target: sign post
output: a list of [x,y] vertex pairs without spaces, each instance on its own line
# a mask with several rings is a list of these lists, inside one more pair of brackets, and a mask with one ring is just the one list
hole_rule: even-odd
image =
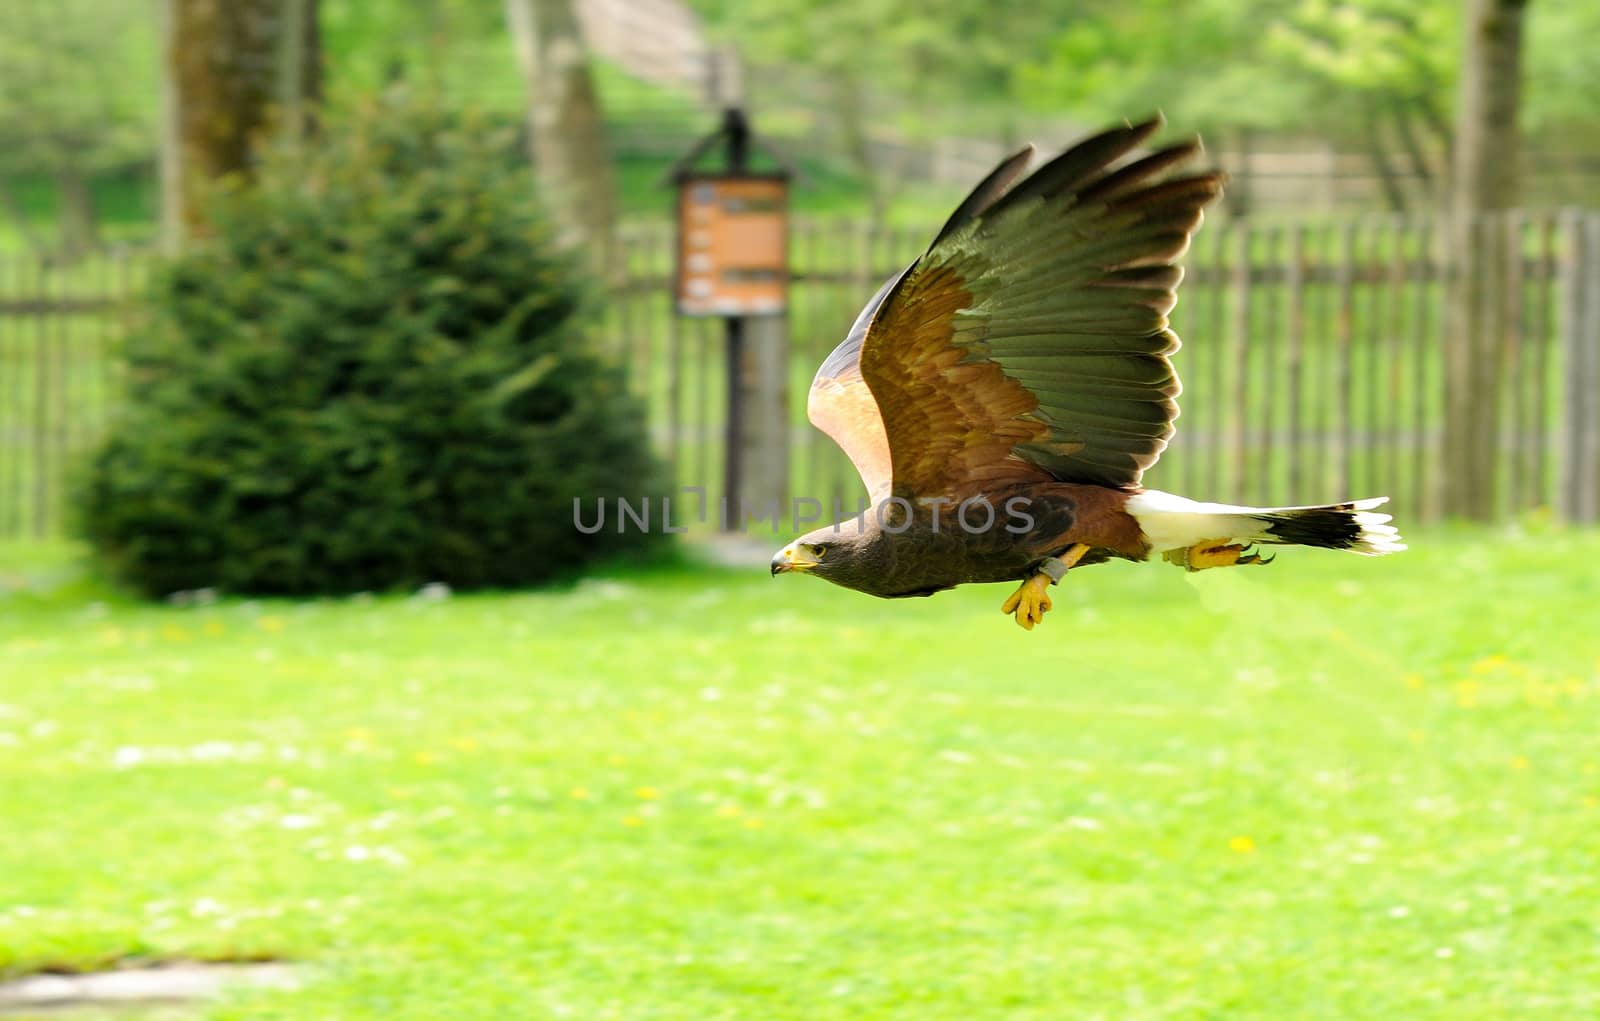
[[[725,529],[740,529],[746,510],[759,515],[783,504],[788,485],[788,356],[787,333],[788,170],[758,172],[750,170],[751,131],[741,109],[726,110],[722,124],[675,167],[678,231],[675,305],[679,315],[720,317],[724,323],[727,382],[723,496],[729,510],[722,518]],[[695,164],[721,142],[723,167],[716,170],[696,169]]]

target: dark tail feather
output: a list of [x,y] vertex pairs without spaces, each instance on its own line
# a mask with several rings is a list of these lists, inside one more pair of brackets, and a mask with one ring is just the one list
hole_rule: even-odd
[[1267,526],[1257,541],[1351,551],[1365,555],[1380,555],[1401,551],[1407,548],[1388,514],[1374,513],[1373,509],[1387,502],[1387,496],[1330,505],[1262,510],[1254,516]]

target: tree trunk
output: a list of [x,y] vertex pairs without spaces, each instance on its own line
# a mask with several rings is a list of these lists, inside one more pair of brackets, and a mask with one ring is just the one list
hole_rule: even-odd
[[285,140],[292,145],[315,133],[323,91],[323,72],[319,9],[319,0],[284,0],[284,22],[279,50],[280,64],[278,74],[281,127]]
[[1380,127],[1378,105],[1369,102],[1365,109],[1363,121],[1367,144],[1368,154],[1378,178],[1386,205],[1391,212],[1402,213],[1406,210],[1406,196],[1393,164],[1389,158]]
[[99,241],[98,217],[92,190],[85,175],[76,166],[63,166],[56,172],[55,181],[60,203],[59,218],[60,244],[63,254],[69,258],[79,257],[94,247]]
[[560,226],[565,242],[586,247],[594,265],[608,276],[615,267],[617,206],[612,165],[608,153],[601,110],[571,0],[506,0],[507,18],[528,94],[529,147],[540,181],[546,208]]
[[1455,269],[1446,357],[1446,416],[1444,442],[1445,507],[1448,513],[1480,521],[1492,520],[1496,509],[1500,396],[1507,303],[1504,288],[1507,252],[1503,218],[1494,214],[1516,205],[1520,139],[1518,124],[1522,71],[1521,60],[1525,0],[1466,0],[1466,37],[1457,118],[1452,211]]
[[1456,143],[1455,134],[1449,122],[1431,98],[1425,95],[1415,99],[1413,105],[1442,153],[1441,165],[1442,171],[1437,178],[1438,208],[1447,211],[1451,200],[1453,185],[1452,176],[1454,172],[1453,162]]
[[200,200],[206,183],[232,175],[249,175],[253,165],[253,148],[265,131],[278,85],[279,39],[283,24],[283,0],[162,0],[164,48],[163,144],[162,151],[163,234],[169,245],[176,245],[184,234],[205,230]]
[[1440,197],[1435,194],[1435,173],[1423,148],[1412,119],[1412,111],[1404,101],[1392,96],[1389,102],[1389,112],[1394,122],[1396,131],[1407,158],[1411,173],[1418,181],[1420,189],[1429,203],[1437,202]]

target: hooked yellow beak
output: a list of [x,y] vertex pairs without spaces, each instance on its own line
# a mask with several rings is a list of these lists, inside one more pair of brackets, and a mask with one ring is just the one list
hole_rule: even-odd
[[819,561],[805,547],[796,543],[792,543],[776,553],[771,562],[771,574],[775,576],[782,573],[797,571],[801,572],[808,571],[815,567]]

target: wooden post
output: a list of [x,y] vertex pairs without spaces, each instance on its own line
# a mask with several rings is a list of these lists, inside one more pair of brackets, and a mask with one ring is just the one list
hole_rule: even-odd
[[745,434],[739,458],[742,462],[740,502],[754,514],[764,514],[776,505],[780,522],[786,516],[789,485],[788,322],[784,316],[761,316],[744,319],[745,341],[740,382]]
[[1306,313],[1304,283],[1306,256],[1306,227],[1297,222],[1290,228],[1289,251],[1286,282],[1288,291],[1286,400],[1288,491],[1286,503],[1302,503],[1303,480],[1302,475],[1304,350]]
[[[787,288],[788,284],[786,174],[751,174],[750,167],[751,131],[742,109],[726,109],[719,129],[701,141],[674,169],[678,182],[678,231],[675,309],[678,314],[716,316],[723,321],[724,417],[720,525],[726,531],[743,530],[747,514],[770,517],[775,507],[781,517],[789,485]],[[720,143],[723,167],[716,175],[693,171],[694,164]],[[760,242],[753,239],[751,223],[759,230]]]
[[1507,362],[1507,381],[1510,403],[1504,426],[1509,438],[1510,455],[1506,507],[1514,516],[1526,509],[1525,482],[1527,475],[1527,454],[1524,427],[1527,381],[1527,362],[1524,333],[1524,263],[1523,250],[1524,228],[1521,213],[1511,212],[1500,218],[1501,243],[1504,248],[1505,272],[1502,277],[1503,345]]
[[1413,339],[1412,394],[1414,447],[1412,469],[1416,511],[1423,520],[1431,521],[1436,517],[1437,499],[1433,489],[1430,471],[1434,463],[1429,429],[1432,364],[1432,313],[1435,297],[1433,287],[1436,277],[1434,253],[1436,239],[1432,224],[1425,220],[1418,229],[1416,285],[1414,289],[1414,316],[1411,329]]
[[726,372],[726,401],[725,406],[723,494],[731,509],[722,519],[723,531],[736,531],[740,529],[745,498],[743,469],[746,458],[745,398],[753,374],[745,347],[745,317],[732,316],[724,318],[724,345]]
[[1587,355],[1584,366],[1587,399],[1582,445],[1586,452],[1583,464],[1583,487],[1580,493],[1580,520],[1590,524],[1600,521],[1600,215],[1590,212],[1584,218],[1585,230],[1580,279],[1584,289],[1581,331],[1576,339]]
[[1587,307],[1593,286],[1585,277],[1594,273],[1595,256],[1589,249],[1587,218],[1577,211],[1570,211],[1562,218],[1566,243],[1562,263],[1562,342],[1565,365],[1565,388],[1561,476],[1562,512],[1570,521],[1581,522],[1592,520],[1593,513],[1588,451],[1592,401],[1596,401],[1594,376],[1600,373],[1590,362],[1600,360],[1592,350],[1592,340],[1584,335],[1594,318]]
[[1355,221],[1346,221],[1339,233],[1338,262],[1335,271],[1337,298],[1336,322],[1336,447],[1335,470],[1339,493],[1350,493],[1352,489],[1353,429],[1353,382],[1352,359],[1354,320],[1353,282],[1357,229]]
[[[1280,317],[1281,292],[1269,286],[1263,306],[1263,321],[1258,334],[1264,338],[1264,349],[1260,366],[1265,382],[1260,386],[1261,396],[1258,411],[1258,442],[1261,455],[1257,460],[1255,469],[1259,482],[1255,492],[1262,506],[1288,502],[1282,498],[1282,476],[1278,469],[1280,458],[1280,438],[1277,433],[1277,410],[1280,390],[1284,376],[1281,364]],[[1262,233],[1264,248],[1263,266],[1275,269],[1281,266],[1280,227],[1270,225]]]
[[1389,283],[1389,319],[1382,359],[1385,376],[1383,403],[1388,406],[1389,436],[1390,446],[1384,492],[1397,501],[1404,502],[1403,487],[1404,442],[1405,428],[1403,414],[1405,365],[1401,339],[1405,337],[1408,243],[1411,236],[1407,220],[1401,215],[1390,220],[1392,226]]
[[1251,418],[1253,389],[1249,378],[1251,339],[1251,248],[1253,233],[1248,222],[1241,220],[1236,236],[1236,262],[1232,273],[1234,297],[1233,327],[1230,333],[1234,351],[1235,395],[1232,412],[1232,458],[1234,462],[1233,499],[1240,504],[1247,502],[1247,488],[1252,471],[1264,476],[1270,472],[1270,465],[1251,459],[1248,455],[1247,429]]
[[53,274],[47,262],[40,261],[38,294],[42,304],[35,320],[34,370],[32,459],[33,467],[32,533],[35,538],[43,538],[46,533],[47,510],[49,497],[50,465],[49,437],[50,433],[51,347],[49,305]]
[[1445,509],[1448,513],[1484,522],[1494,517],[1499,477],[1498,427],[1502,392],[1503,347],[1500,333],[1504,310],[1504,245],[1493,244],[1494,228],[1485,222],[1485,213],[1512,208],[1516,203],[1520,137],[1518,125],[1522,71],[1522,42],[1526,0],[1466,0],[1463,22],[1465,34],[1457,118],[1451,254],[1455,269],[1446,337],[1446,426],[1444,436]]
[[1215,243],[1212,249],[1208,286],[1211,318],[1210,335],[1203,349],[1209,362],[1209,393],[1213,395],[1204,419],[1208,435],[1207,452],[1207,499],[1224,499],[1224,465],[1227,441],[1224,406],[1227,336],[1227,320],[1228,274],[1227,269],[1228,241],[1236,225],[1228,223],[1215,233]]
[[1534,448],[1534,480],[1535,506],[1547,506],[1551,498],[1548,487],[1549,375],[1550,352],[1554,342],[1551,336],[1551,307],[1554,300],[1556,270],[1554,252],[1557,224],[1555,215],[1547,213],[1540,216],[1538,228],[1538,281],[1535,302],[1535,318],[1532,333],[1536,347],[1532,417]]

